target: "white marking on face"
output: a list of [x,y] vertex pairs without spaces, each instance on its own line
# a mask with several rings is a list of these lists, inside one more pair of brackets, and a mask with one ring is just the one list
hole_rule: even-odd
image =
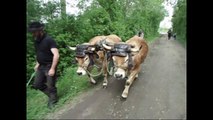
[[128,59],[129,57],[128,56],[124,57],[117,57],[113,56],[113,61],[116,67],[117,67],[114,74],[114,77],[118,79],[122,79],[126,77],[126,72],[128,71],[126,71],[128,67]]
[[78,67],[77,71],[76,71],[78,75],[86,75],[86,71],[81,67]]
[[118,79],[122,79],[126,77],[126,73],[125,70],[121,69],[122,68],[117,68],[116,72],[114,73],[114,77]]

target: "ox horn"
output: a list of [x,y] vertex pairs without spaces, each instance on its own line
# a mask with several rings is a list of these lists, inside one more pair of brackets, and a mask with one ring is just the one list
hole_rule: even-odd
[[91,51],[95,51],[95,48],[91,48]]
[[113,48],[110,46],[108,46],[104,43],[102,43],[103,47],[108,50],[111,50]]
[[72,47],[68,46],[67,47],[72,50],[76,50],[76,47]]
[[89,47],[89,49],[87,50],[94,51],[95,51],[95,47]]

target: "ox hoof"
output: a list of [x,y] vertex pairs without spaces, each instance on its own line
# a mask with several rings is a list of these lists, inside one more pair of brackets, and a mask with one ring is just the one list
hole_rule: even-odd
[[107,83],[104,82],[103,84],[103,88],[107,88]]
[[107,85],[103,85],[103,88],[107,88]]
[[104,81],[103,86],[107,86],[107,82],[106,84]]
[[120,98],[121,101],[124,101],[128,98],[124,98],[122,95]]
[[134,79],[135,80],[137,80],[139,75],[137,73]]
[[98,82],[94,82],[90,81],[90,82],[92,85],[96,85],[97,83]]
[[127,93],[124,93],[120,96],[124,99],[128,98],[127,97]]

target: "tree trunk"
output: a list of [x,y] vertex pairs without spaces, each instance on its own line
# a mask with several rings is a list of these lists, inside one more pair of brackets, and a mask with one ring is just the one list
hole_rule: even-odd
[[61,16],[62,18],[66,16],[66,0],[60,0],[61,6]]

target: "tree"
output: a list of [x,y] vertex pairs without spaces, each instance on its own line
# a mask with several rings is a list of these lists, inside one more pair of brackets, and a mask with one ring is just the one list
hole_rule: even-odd
[[173,25],[173,31],[177,33],[177,39],[182,41],[185,45],[186,41],[186,0],[179,0],[176,6],[175,5],[175,9],[174,14],[172,19]]

